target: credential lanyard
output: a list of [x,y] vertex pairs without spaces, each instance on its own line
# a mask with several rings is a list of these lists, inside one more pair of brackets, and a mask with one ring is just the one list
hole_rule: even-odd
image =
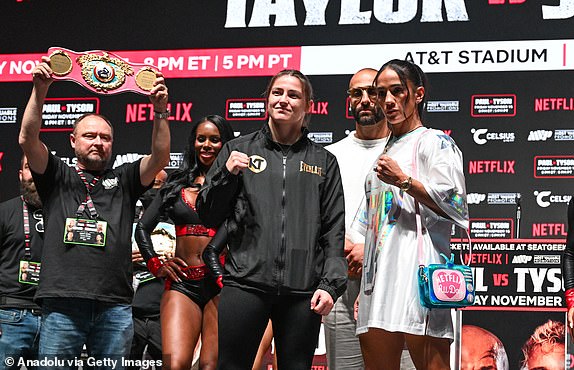
[[86,207],[87,207],[92,219],[98,219],[98,214],[93,203],[93,201],[90,194],[92,190],[97,183],[100,179],[99,175],[94,177],[91,182],[88,182],[85,175],[83,171],[77,167],[75,167],[76,171],[80,177],[85,186],[87,191],[85,200],[80,205],[76,213],[77,218],[81,217]]
[[30,244],[31,246],[30,227],[29,213],[28,208],[26,203],[24,200],[23,196],[21,196],[23,208],[23,220],[25,243],[25,250],[24,259],[30,261],[31,259],[31,249]]

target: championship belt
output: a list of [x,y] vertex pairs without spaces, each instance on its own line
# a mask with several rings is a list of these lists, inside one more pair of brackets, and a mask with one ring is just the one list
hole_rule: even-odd
[[130,62],[110,52],[98,50],[83,52],[76,52],[63,48],[53,47],[48,50],[54,80],[71,80],[98,94],[113,94],[130,91],[145,95],[149,95],[156,77],[157,67],[141,63]]

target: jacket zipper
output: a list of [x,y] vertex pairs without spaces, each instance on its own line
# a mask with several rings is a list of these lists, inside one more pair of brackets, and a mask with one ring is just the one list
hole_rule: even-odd
[[285,231],[286,211],[285,207],[286,203],[286,169],[287,157],[284,153],[282,158],[283,168],[282,190],[281,225],[281,241],[279,275],[277,290],[277,294],[280,295],[280,288],[283,283],[285,267],[285,256],[286,248]]

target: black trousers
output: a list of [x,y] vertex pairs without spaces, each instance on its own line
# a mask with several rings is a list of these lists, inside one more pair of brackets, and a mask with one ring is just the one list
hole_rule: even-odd
[[[137,360],[141,360],[147,345],[147,353],[155,360],[161,360],[162,358],[161,329],[160,318],[141,318],[133,317],[134,329],[134,336],[132,342],[130,357],[132,359]],[[139,369],[139,367],[130,367],[130,370],[134,370]],[[156,367],[157,370],[161,369],[161,367]]]
[[219,345],[218,369],[226,370],[241,369],[251,369],[261,340],[269,319],[272,319],[273,331],[277,355],[278,368],[282,370],[307,370],[311,368],[314,354],[317,345],[321,322],[321,316],[313,312],[310,308],[310,296],[264,294],[235,287],[225,286],[221,292],[219,307],[218,325]]

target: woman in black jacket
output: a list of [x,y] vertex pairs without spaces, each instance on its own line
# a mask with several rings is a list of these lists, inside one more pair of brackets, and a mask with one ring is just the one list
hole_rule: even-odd
[[[228,249],[219,310],[219,369],[250,369],[267,323],[271,318],[277,351],[278,368],[283,369],[310,369],[317,342],[322,316],[328,314],[337,298],[346,288],[347,267],[343,252],[344,238],[344,208],[343,191],[337,162],[334,156],[307,138],[307,119],[312,103],[312,87],[306,76],[295,70],[283,70],[272,78],[266,91],[268,121],[260,131],[233,140],[225,145],[208,174],[197,201],[198,211],[205,225],[214,226],[228,219]],[[204,259],[208,265],[217,268],[218,249],[208,247],[204,253]]]

